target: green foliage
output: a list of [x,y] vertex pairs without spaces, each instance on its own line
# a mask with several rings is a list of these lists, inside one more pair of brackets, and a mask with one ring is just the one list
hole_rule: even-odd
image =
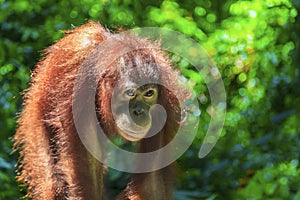
[[[119,26],[127,28],[150,26],[166,27],[183,33],[199,42],[207,51],[219,68],[226,88],[228,105],[225,125],[221,137],[213,151],[204,159],[198,159],[198,151],[210,120],[209,109],[210,101],[209,94],[201,76],[184,59],[174,58],[183,74],[190,79],[188,83],[192,85],[199,98],[201,113],[199,133],[192,146],[178,161],[181,172],[175,196],[180,199],[300,199],[299,185],[300,113],[300,38],[300,18],[298,14],[300,3],[295,0],[248,0],[212,0],[192,1],[166,0],[162,1],[114,0],[102,0],[62,1],[43,0],[31,2],[24,0],[0,0],[0,127],[1,131],[0,138],[0,199],[16,199],[20,196],[14,176],[14,167],[17,155],[11,153],[11,143],[9,139],[15,132],[17,114],[21,109],[22,92],[28,85],[31,70],[39,59],[41,50],[50,45],[63,35],[61,30],[67,30],[91,20],[99,21],[107,27],[115,29]],[[108,192],[115,193],[128,181],[128,176],[123,173],[111,171]]]
[[257,172],[253,177],[249,183],[246,188],[237,193],[237,199],[245,199],[258,200],[262,199],[266,200],[283,199],[298,199],[300,194],[299,189],[300,185],[300,181],[298,164],[298,160],[293,160],[289,163],[282,163],[278,166],[273,166],[267,167]]

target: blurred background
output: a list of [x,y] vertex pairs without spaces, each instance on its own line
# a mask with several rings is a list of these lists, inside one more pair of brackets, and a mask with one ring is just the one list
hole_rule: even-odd
[[[62,30],[68,30],[92,20],[98,21],[111,30],[115,30],[119,27],[130,29],[136,27],[163,27],[178,31],[194,39],[207,50],[221,73],[226,89],[228,106],[225,124],[220,139],[212,152],[202,160],[197,156],[210,119],[209,112],[209,94],[202,78],[193,67],[183,61],[178,60],[178,67],[187,78],[191,81],[196,92],[201,91],[200,107],[201,113],[201,124],[195,141],[179,160],[179,178],[176,187],[175,197],[179,200],[214,199],[258,199],[271,200],[291,199],[300,200],[300,33],[299,0],[226,0],[203,0],[199,1],[159,0],[122,0],[72,0],[40,0],[36,1],[18,0],[0,0],[0,154],[0,200],[19,199],[24,193],[15,181],[15,166],[18,154],[12,152],[12,143],[10,139],[15,132],[18,114],[21,110],[22,98],[22,91],[28,87],[30,72],[41,57],[41,51],[63,36]],[[130,175],[110,169],[107,180],[107,192],[113,194],[124,187]]]

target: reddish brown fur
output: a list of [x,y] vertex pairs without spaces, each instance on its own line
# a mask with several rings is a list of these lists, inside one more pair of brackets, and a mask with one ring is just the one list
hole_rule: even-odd
[[[16,150],[20,152],[20,160],[18,181],[28,186],[27,197],[35,199],[69,199],[82,200],[103,199],[103,166],[86,150],[77,134],[72,115],[72,101],[73,89],[78,70],[86,58],[91,58],[91,52],[103,41],[112,36],[98,23],[91,22],[87,24],[67,32],[65,37],[46,50],[44,59],[38,63],[33,74],[31,85],[25,95],[24,106],[21,117],[18,121],[19,126],[14,138]],[[161,170],[149,173],[139,174],[134,174],[132,180],[118,198],[121,200],[125,199],[136,200],[172,199],[173,172],[172,167],[169,166]],[[169,142],[177,127],[173,124],[179,121],[178,116],[180,110],[176,99],[167,89],[162,88],[159,101],[165,106],[168,114],[168,120],[162,131],[152,138],[144,139],[140,142],[139,152],[148,152],[159,148]],[[98,115],[101,124],[108,135],[115,134],[115,127],[111,114],[110,105],[111,91],[117,79],[116,70],[116,65],[112,64],[106,69],[97,69],[106,71],[101,76],[98,89],[99,110]],[[173,87],[177,76],[176,72],[172,70],[169,63],[162,52],[157,50],[149,52],[160,66],[163,83],[169,88]],[[156,44],[152,44],[145,40],[132,38],[123,45],[145,44],[143,46],[156,47]],[[89,45],[86,45],[85,41],[89,41]],[[100,59],[96,57],[91,60]]]

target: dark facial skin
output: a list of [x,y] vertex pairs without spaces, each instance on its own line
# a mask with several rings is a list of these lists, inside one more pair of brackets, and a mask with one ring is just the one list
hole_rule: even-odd
[[112,109],[115,114],[115,120],[119,130],[119,134],[126,139],[130,141],[138,141],[144,137],[151,126],[151,119],[150,110],[151,106],[157,103],[158,95],[158,87],[152,84],[148,84],[140,87],[131,87],[121,88],[115,93],[113,103]]

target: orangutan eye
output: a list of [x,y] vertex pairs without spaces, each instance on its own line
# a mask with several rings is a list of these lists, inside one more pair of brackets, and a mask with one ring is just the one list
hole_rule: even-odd
[[129,89],[125,91],[124,94],[126,96],[130,98],[133,98],[135,95],[135,90],[133,89]]
[[145,97],[152,97],[154,95],[155,91],[151,89],[146,92],[144,94]]

